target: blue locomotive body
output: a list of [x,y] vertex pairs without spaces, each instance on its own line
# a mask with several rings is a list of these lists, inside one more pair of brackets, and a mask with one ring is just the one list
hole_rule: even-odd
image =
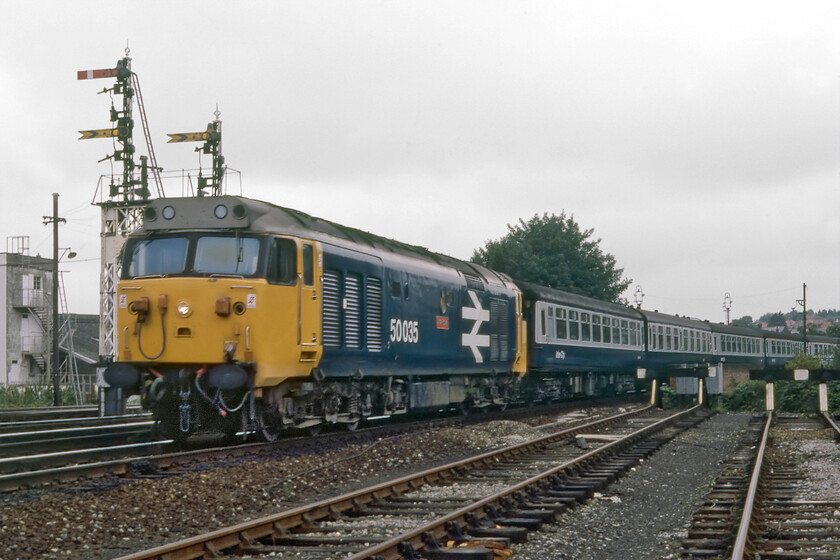
[[410,258],[401,251],[341,246],[322,241],[324,256],[322,329],[323,355],[317,368],[325,378],[377,376],[427,376],[480,374],[492,371],[511,371],[517,356],[517,289],[509,278],[481,267],[438,256],[435,260],[418,253]]

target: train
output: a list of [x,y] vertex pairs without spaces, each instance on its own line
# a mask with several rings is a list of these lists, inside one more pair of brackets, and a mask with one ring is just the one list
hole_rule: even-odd
[[[752,369],[777,369],[802,349],[801,337],[721,325],[639,309],[516,280],[507,274],[266,202],[236,195],[155,199],[144,207],[142,225],[128,236],[121,255],[121,274],[116,293],[117,354],[104,370],[104,381],[124,396],[138,395],[168,436],[181,439],[200,432],[261,433],[271,441],[288,429],[316,432],[326,425],[341,425],[352,430],[367,418],[456,409],[469,413],[516,404],[550,401],[582,395],[617,394],[636,390],[641,380],[666,376],[703,377],[720,362],[741,363]],[[839,340],[809,340],[808,350],[828,360]]]

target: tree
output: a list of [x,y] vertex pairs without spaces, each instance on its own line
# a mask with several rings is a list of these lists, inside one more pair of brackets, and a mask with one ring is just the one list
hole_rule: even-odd
[[829,336],[840,338],[840,324],[833,324],[828,327],[827,328],[825,333],[828,337]]
[[752,316],[747,315],[740,318],[732,320],[729,324],[733,326],[746,327],[755,327],[754,322]]
[[782,327],[786,326],[786,318],[784,314],[779,311],[779,312],[767,314],[761,318],[767,322],[769,327]]
[[535,215],[525,223],[521,218],[516,226],[508,225],[508,234],[496,241],[487,241],[485,247],[474,251],[472,261],[510,275],[515,278],[608,301],[618,301],[621,293],[631,284],[632,279],[622,279],[623,269],[617,267],[614,255],[603,253],[599,247],[601,239],[592,240],[593,229],[582,230],[572,217],[567,217],[563,211],[559,216],[552,214]]

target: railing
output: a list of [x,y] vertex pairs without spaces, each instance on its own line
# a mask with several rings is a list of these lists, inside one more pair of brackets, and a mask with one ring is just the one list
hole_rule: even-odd
[[38,290],[29,288],[18,291],[16,295],[20,296],[14,298],[13,305],[16,307],[25,307],[34,308],[47,307],[49,304],[43,290]]
[[48,352],[48,348],[42,335],[34,335],[30,336],[21,336],[21,352],[28,354],[44,354]]

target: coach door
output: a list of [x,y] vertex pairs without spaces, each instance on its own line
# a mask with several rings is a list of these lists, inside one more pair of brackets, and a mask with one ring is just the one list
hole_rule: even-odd
[[318,362],[321,352],[321,283],[323,264],[323,256],[320,244],[316,242],[307,240],[300,240],[298,251],[298,269],[299,273],[298,284],[298,343],[301,349],[300,362]]

